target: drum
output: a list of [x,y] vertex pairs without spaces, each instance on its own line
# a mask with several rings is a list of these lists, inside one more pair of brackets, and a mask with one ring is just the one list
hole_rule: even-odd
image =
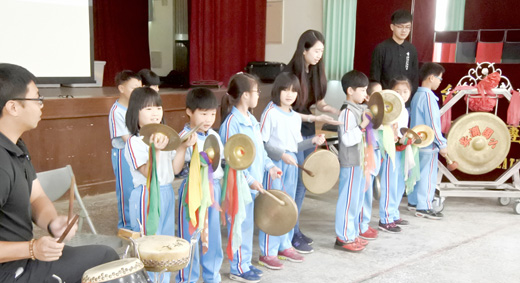
[[165,270],[169,272],[174,272],[183,269],[188,265],[190,252],[190,245],[188,241],[178,237],[163,235],[153,235],[139,238],[135,240],[141,261],[142,261],[147,271],[158,272]]
[[82,283],[95,283],[99,282],[110,283],[152,283],[146,271],[142,262],[136,258],[127,258],[106,263],[89,269],[85,271],[82,277]]

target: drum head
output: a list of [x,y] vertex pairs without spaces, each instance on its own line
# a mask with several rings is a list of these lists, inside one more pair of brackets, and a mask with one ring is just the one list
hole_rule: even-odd
[[140,238],[136,240],[140,257],[147,271],[158,272],[165,270],[172,272],[180,270],[187,266],[189,259],[189,254],[190,246],[188,241],[184,239],[172,236],[162,235],[153,235]]
[[337,182],[339,178],[340,166],[338,158],[335,154],[328,150],[318,150],[307,157],[304,162],[303,167],[314,173],[314,178],[303,172],[301,173],[303,182],[307,190],[315,194],[322,194],[330,190]]
[[267,234],[274,236],[280,236],[286,234],[293,229],[297,221],[298,210],[295,201],[286,193],[279,190],[270,190],[268,191],[286,204],[281,205],[275,200],[266,194],[258,194],[255,200],[254,209],[255,209],[254,216],[254,222],[261,230]]
[[140,282],[138,283],[152,282],[145,271],[143,263],[138,258],[125,258],[100,265],[89,269],[85,271],[82,277],[82,283],[112,282]]

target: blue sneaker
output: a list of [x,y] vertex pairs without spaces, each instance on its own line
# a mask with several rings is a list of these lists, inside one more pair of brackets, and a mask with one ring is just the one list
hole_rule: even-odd
[[235,281],[249,283],[255,283],[260,281],[261,277],[252,270],[249,271],[239,275],[231,274],[230,275],[230,279]]
[[249,266],[250,269],[251,270],[259,276],[262,277],[263,275],[263,271],[257,268],[253,265]]
[[295,248],[298,253],[305,254],[311,253],[314,251],[312,247],[300,236],[300,237],[297,236],[293,238],[292,243],[293,247]]

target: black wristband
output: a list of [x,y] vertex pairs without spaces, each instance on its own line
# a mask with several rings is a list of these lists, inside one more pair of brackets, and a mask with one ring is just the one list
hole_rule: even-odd
[[53,221],[49,222],[47,226],[47,230],[49,234],[51,237],[55,237],[50,228],[51,222]]

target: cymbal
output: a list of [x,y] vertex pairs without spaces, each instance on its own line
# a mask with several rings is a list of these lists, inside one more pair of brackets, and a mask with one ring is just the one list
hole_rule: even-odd
[[420,138],[422,143],[416,144],[417,147],[422,148],[431,145],[434,139],[434,132],[432,128],[426,125],[418,125],[412,128],[412,129]]
[[169,141],[168,145],[162,151],[170,151],[174,150],[178,148],[180,144],[180,138],[178,134],[175,130],[168,126],[164,124],[147,124],[141,128],[139,132],[142,137],[143,135],[143,140],[146,144],[150,146],[150,139],[151,135],[156,133],[160,133],[168,137]]
[[311,192],[317,194],[322,194],[330,190],[336,183],[339,177],[340,167],[338,158],[335,154],[328,150],[319,150],[310,154],[304,161],[303,166],[314,174],[313,178],[307,174],[301,174],[302,180],[306,188]]
[[204,143],[203,150],[208,156],[211,159],[213,171],[216,171],[220,162],[220,148],[219,144],[218,139],[215,135],[208,135]]
[[373,181],[373,198],[377,200],[380,200],[381,194],[381,187],[380,176],[378,175],[377,177],[376,175]]
[[401,113],[405,108],[404,102],[401,96],[396,92],[392,90],[383,90],[379,92],[383,98],[384,104],[384,114],[382,123],[386,125],[391,124],[396,122],[401,114]]
[[[450,168],[457,168],[458,170],[468,174],[477,175],[484,174],[493,170],[503,163],[509,152],[511,144],[511,138],[509,130],[503,120],[494,114],[482,112],[474,112],[461,116],[454,121],[447,136],[447,149],[449,157],[447,161]],[[458,163],[458,167],[452,164]],[[450,164],[451,160],[454,161]]]
[[[295,202],[288,194],[280,190],[269,190],[267,191],[280,200],[278,202],[266,193],[257,195],[255,200],[254,209],[254,222],[264,233],[274,236],[280,236],[286,234],[293,229],[297,221],[298,210]],[[281,200],[284,204],[280,204]]]
[[372,127],[375,129],[379,128],[382,123],[385,112],[384,109],[384,103],[382,95],[378,92],[376,92],[371,95],[368,102],[367,103],[368,108],[371,112],[373,117],[372,118],[371,123],[372,121]]
[[196,126],[189,131],[181,137],[180,142],[180,143],[184,143],[191,135],[197,131],[202,127],[203,123],[200,123],[200,124]]
[[401,134],[405,137],[406,137],[410,139],[415,139],[415,144],[421,144],[422,141],[419,135],[411,129],[404,127],[400,129]]
[[224,156],[227,164],[232,168],[236,170],[243,170],[248,168],[253,162],[256,155],[256,151],[255,146],[252,140],[247,135],[243,134],[235,134],[228,139],[225,145],[224,150]]

